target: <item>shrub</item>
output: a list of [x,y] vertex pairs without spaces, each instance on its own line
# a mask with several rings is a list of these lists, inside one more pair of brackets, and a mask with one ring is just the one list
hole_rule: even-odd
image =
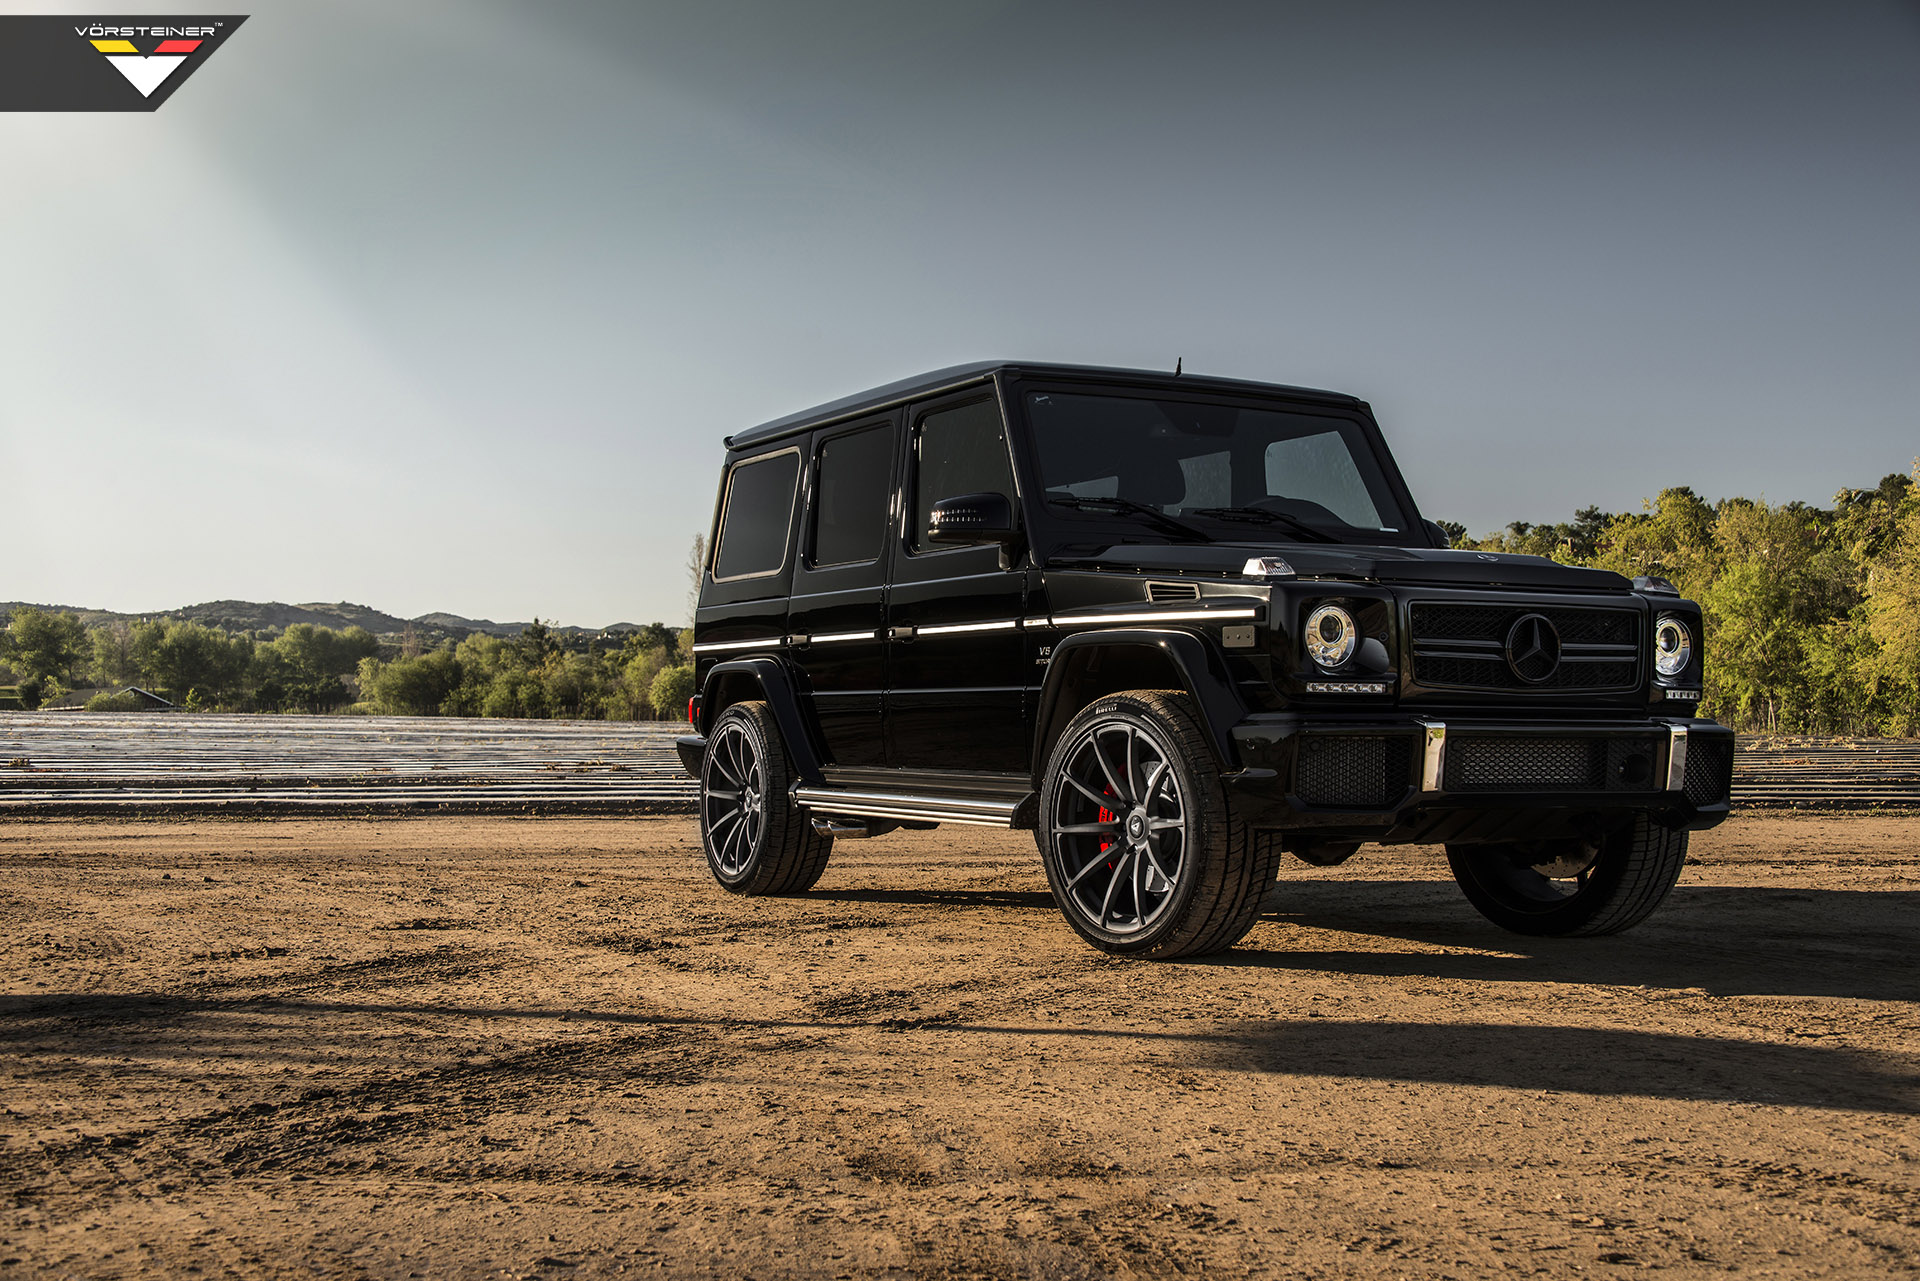
[[694,691],[694,673],[692,667],[683,665],[665,668],[655,676],[650,691],[650,701],[656,716],[665,719],[676,719],[684,715],[684,710]]
[[143,711],[146,705],[145,700],[127,691],[99,693],[87,700],[83,710],[90,712],[109,712],[118,713]]

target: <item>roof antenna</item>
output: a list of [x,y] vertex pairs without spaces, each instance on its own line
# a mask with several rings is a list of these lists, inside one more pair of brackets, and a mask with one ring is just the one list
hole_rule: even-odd
[[1180,376],[1182,371],[1183,358],[1177,356],[1176,361],[1176,367],[1174,371],[1174,376]]

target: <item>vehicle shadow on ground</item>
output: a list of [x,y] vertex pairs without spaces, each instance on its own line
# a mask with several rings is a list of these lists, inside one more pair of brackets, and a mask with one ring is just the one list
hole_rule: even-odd
[[1909,1057],[1806,1044],[1787,1044],[1609,1028],[1529,1025],[1335,1021],[1312,1018],[1247,1026],[1198,1048],[1199,1066],[1311,1076],[1494,1087],[1597,1095],[1760,1103],[1914,1115],[1920,1111],[1920,1064]]
[[1450,881],[1282,881],[1269,922],[1423,944],[1420,951],[1286,947],[1300,932],[1282,929],[1280,947],[1263,947],[1260,933],[1231,952],[1189,963],[1486,982],[1550,982],[1704,990],[1715,995],[1798,995],[1920,1002],[1920,891],[1683,886],[1647,921],[1622,934],[1598,938],[1542,939],[1508,933],[1479,918]]
[[993,889],[922,889],[816,888],[806,895],[806,900],[854,904],[971,908],[975,909],[998,908],[1054,911],[1054,899],[1049,892]]
[[511,1025],[559,1021],[607,1035],[524,1042],[483,1062],[426,1063],[399,1069],[398,1076],[423,1082],[436,1077],[591,1075],[619,1080],[650,1053],[686,1054],[695,1042],[717,1051],[732,1041],[797,1034],[824,1047],[877,1032],[940,1039],[1003,1038],[1011,1051],[1046,1042],[1087,1045],[1086,1055],[1131,1058],[1136,1046],[1151,1063],[1181,1067],[1367,1081],[1492,1087],[1556,1093],[1750,1103],[1920,1115],[1920,1059],[1800,1041],[1785,1043],[1605,1027],[1321,1019],[1247,1020],[1177,1031],[1052,1023],[814,1017],[776,1018],[414,1001],[387,1003],[267,998],[223,999],[151,993],[58,993],[11,1005],[0,1018],[0,1046],[22,1065],[41,1059],[54,1071],[105,1046],[128,1061],[205,1063],[210,1056],[306,1064],[316,1046],[329,1046],[327,1065],[341,1070],[340,1046],[361,1045],[366,1056],[360,1068],[385,1089],[395,1078],[393,1043],[416,1036],[421,1019],[457,1036],[512,1037]]

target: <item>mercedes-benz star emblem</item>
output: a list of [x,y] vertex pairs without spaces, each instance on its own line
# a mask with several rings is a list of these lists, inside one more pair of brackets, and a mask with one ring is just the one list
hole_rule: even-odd
[[1561,660],[1561,643],[1558,633],[1550,621],[1540,614],[1527,614],[1515,621],[1507,636],[1505,650],[1510,668],[1519,679],[1530,684],[1539,684],[1549,679],[1556,672]]

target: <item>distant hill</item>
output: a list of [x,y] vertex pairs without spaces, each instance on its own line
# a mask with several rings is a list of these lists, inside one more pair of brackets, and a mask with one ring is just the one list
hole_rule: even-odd
[[434,612],[411,620],[418,626],[438,628],[446,631],[479,632],[502,636],[515,636],[525,629],[529,624],[517,622],[503,624],[483,619],[472,619],[444,612]]
[[375,634],[403,633],[409,621],[365,606],[345,602],[290,605],[274,602],[263,603],[229,600],[222,600],[188,606],[171,612],[169,616],[232,630],[283,629],[294,624],[303,623],[339,629],[358,625]]
[[[411,629],[419,640],[430,643],[480,633],[504,637],[516,637],[531,624],[524,622],[500,623],[443,612],[429,613],[410,620],[351,602],[295,604],[221,600],[150,613],[134,614],[84,607],[0,601],[0,625],[18,608],[35,608],[55,612],[73,612],[88,626],[119,620],[132,621],[145,618],[178,618],[232,631],[279,631],[298,623],[341,629],[358,625],[380,637],[400,638]],[[637,624],[622,622],[599,628],[547,623],[552,631],[561,635],[592,635],[640,630]]]

